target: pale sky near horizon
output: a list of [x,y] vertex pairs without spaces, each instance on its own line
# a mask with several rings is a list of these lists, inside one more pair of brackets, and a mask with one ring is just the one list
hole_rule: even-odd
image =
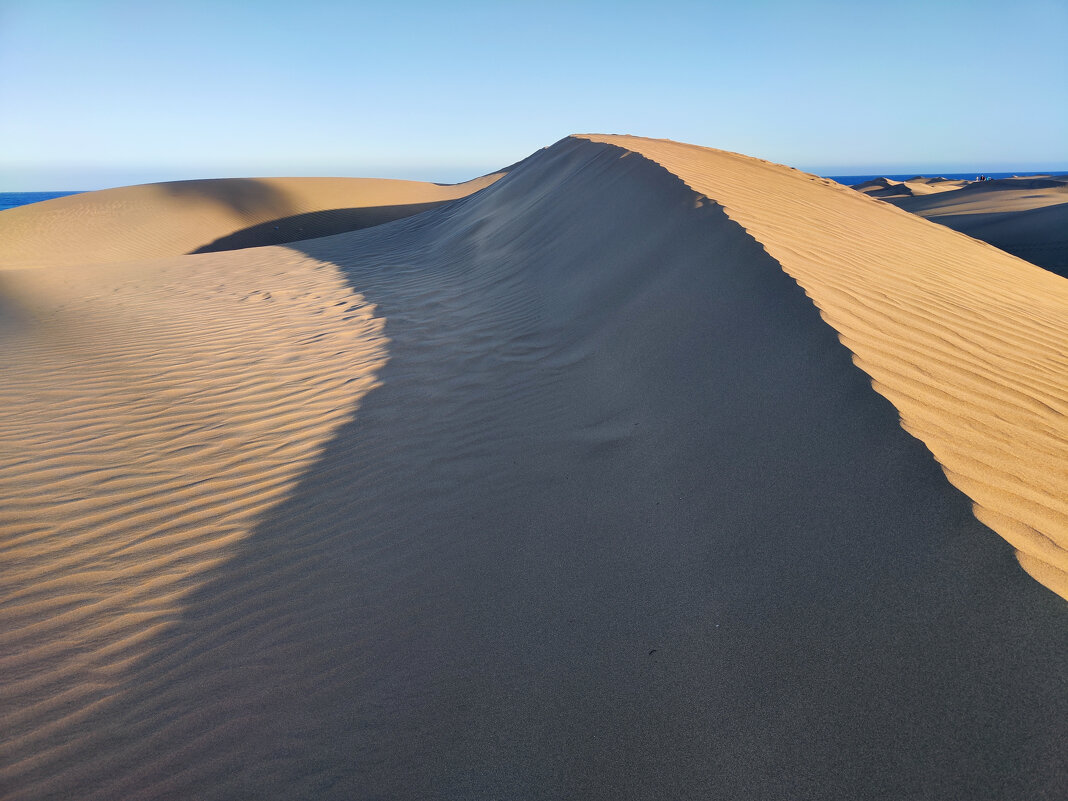
[[84,189],[181,178],[266,175],[352,175],[458,181],[510,164],[572,132],[604,132],[663,137],[745,153],[825,175],[938,171],[1068,170],[1068,4],[1066,0],[879,2],[494,2],[187,2],[155,3],[109,0],[0,0],[0,191]]

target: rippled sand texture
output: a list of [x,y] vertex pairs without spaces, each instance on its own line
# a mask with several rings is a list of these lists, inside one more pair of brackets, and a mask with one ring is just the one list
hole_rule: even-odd
[[387,345],[373,307],[346,285],[335,268],[289,252],[269,249],[238,257],[214,256],[112,267],[51,268],[3,273],[4,346],[0,353],[0,466],[2,589],[0,596],[0,673],[4,680],[4,731],[0,777],[6,783],[40,763],[60,759],[90,712],[120,694],[131,664],[150,657],[154,640],[180,617],[183,598],[202,584],[211,569],[233,554],[268,508],[281,502],[339,425],[351,417],[387,357]]
[[[1063,470],[1063,279],[868,197],[762,161],[662,141],[567,138],[523,161],[480,191],[377,226],[274,246],[130,262],[0,271],[1,684],[0,797],[15,799],[479,799],[1049,799],[1065,797],[1068,628],[1061,581]],[[972,506],[1018,549],[1037,582],[1019,568],[1010,545],[975,518]],[[224,235],[213,223],[190,242]]]
[[801,283],[881,393],[892,401],[902,414],[902,425],[928,446],[953,483],[974,499],[976,516],[1016,546],[1021,565],[1046,586],[1068,599],[1068,281],[979,242],[878,207],[867,198],[812,176],[728,153],[671,142],[618,137],[594,137],[636,151],[652,159],[719,204]]
[[1030,176],[981,181],[949,181],[942,179],[923,179],[901,182],[878,179],[853,188],[950,228],[986,242],[1062,276],[1068,276],[1068,176]]

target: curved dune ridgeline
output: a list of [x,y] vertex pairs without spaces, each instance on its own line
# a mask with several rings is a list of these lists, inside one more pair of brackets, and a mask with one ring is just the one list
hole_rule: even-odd
[[501,172],[461,184],[447,185],[398,180],[351,178],[244,178],[179,181],[131,186],[78,194],[11,209],[0,216],[0,267],[32,267],[114,262],[278,244],[365,228],[418,213],[436,205],[470,194],[500,178]]
[[[525,160],[479,191],[373,227],[273,247],[0,271],[0,463],[2,580],[0,584],[0,794],[9,799],[302,798],[1048,799],[1065,795],[1068,621],[1062,586],[1064,281],[987,246],[836,185],[755,159],[680,144],[623,137],[569,137]],[[257,235],[251,223],[189,229],[186,243]],[[366,208],[396,206],[396,198],[368,195]]]
[[976,515],[1016,547],[1023,568],[1063,597],[1068,598],[1068,281],[972,239],[921,222],[819,178],[733,154],[671,142],[620,137],[590,137],[643,154],[723,206],[728,216],[742,225],[802,285],[884,396],[902,413],[902,425],[926,444],[952,481],[976,502]]

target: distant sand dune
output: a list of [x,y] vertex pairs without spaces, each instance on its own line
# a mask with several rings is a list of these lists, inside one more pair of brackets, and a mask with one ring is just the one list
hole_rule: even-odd
[[[877,179],[853,188],[897,206],[927,219],[986,242],[1064,277],[1068,277],[1068,176],[1033,176],[980,181],[941,182],[938,193],[905,191],[887,179]],[[913,188],[918,184],[915,180],[907,183]],[[921,179],[929,183],[937,179]]]
[[193,180],[140,185],[78,194],[8,210],[0,217],[0,268],[112,262],[278,244],[363,228],[424,211],[434,205],[475,192],[500,177],[499,173],[452,186],[401,180],[346,178],[261,178]]
[[[825,180],[745,157],[663,140],[569,136],[478,191],[393,222],[275,247],[0,272],[0,555],[0,788],[5,799],[314,798],[1046,799],[1064,797],[1068,630],[1064,595],[1066,281],[997,250]],[[190,251],[255,226],[196,198],[203,225],[175,213]],[[93,255],[141,248],[118,222],[113,252],[101,223]],[[389,194],[365,196],[366,208],[396,205]]]
[[936,194],[957,189],[966,184],[966,181],[937,178],[926,178],[919,176],[903,181],[898,181],[884,177],[871,180],[851,187],[868,195],[882,199],[908,198]]

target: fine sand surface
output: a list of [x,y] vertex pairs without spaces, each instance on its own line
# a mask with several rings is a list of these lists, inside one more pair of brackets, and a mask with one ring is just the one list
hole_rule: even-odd
[[443,185],[412,181],[352,178],[241,178],[180,181],[131,186],[78,194],[11,209],[0,216],[0,268],[69,265],[126,261],[278,244],[356,230],[416,214],[478,190],[500,178],[501,172],[461,184]]
[[903,182],[880,178],[851,188],[886,201],[913,213],[983,241],[1062,276],[1068,276],[1068,175],[1019,177],[982,181],[958,181],[941,178],[916,178]]
[[[0,270],[0,571],[0,797],[15,799],[301,798],[1054,799],[1068,795],[1068,624],[1065,507],[1068,282],[996,249],[822,179],[742,156],[662,140],[572,136],[532,156],[480,191],[402,220],[287,245],[136,260],[117,225],[122,262]],[[368,194],[366,207],[395,205]]]
[[[1022,565],[1040,580],[1068,599],[1068,281],[978,243],[895,215],[870,216],[869,200],[827,181],[776,167],[758,181],[749,158],[672,142],[598,136],[591,139],[628,147],[664,166],[697,191],[716,200],[803,286],[879,391],[898,407],[904,428],[923,441],[946,470],[948,478],[976,502],[976,515],[1017,547]],[[837,191],[812,193],[811,183],[820,183]]]

